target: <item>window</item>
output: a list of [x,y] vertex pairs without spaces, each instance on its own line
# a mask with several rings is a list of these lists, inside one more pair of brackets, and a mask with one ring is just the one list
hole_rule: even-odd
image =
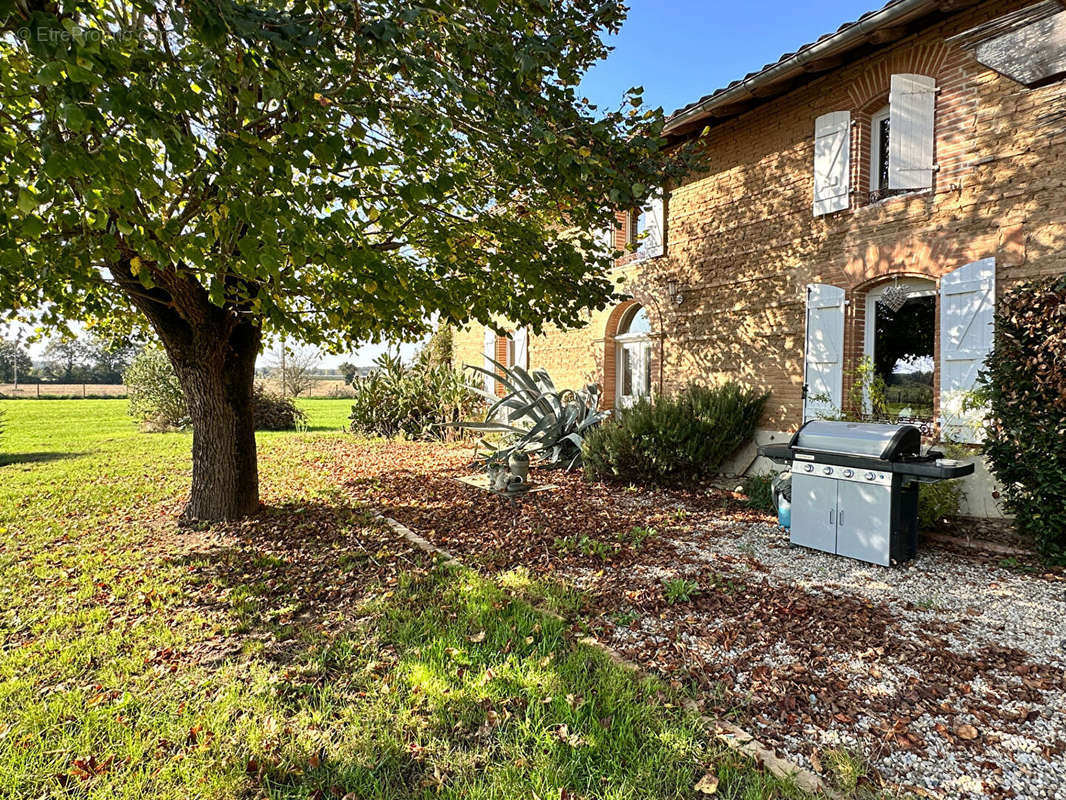
[[646,309],[641,306],[634,306],[623,319],[615,337],[617,365],[616,407],[629,407],[641,397],[648,397],[651,393],[651,330],[650,321]]
[[[931,189],[938,166],[934,161],[936,96],[939,91],[934,78],[915,74],[893,74],[890,79],[889,103],[871,115],[869,129],[859,137],[869,155],[869,203],[905,192]],[[813,158],[813,215],[817,217],[848,209],[851,205],[852,179],[852,121],[850,111],[827,112],[815,118]]]
[[886,105],[872,116],[870,128],[870,202],[876,202],[882,199],[899,194],[904,190],[894,190],[889,188],[890,176],[890,130],[891,118],[890,107]]
[[632,209],[627,214],[627,229],[626,244],[639,247],[647,231],[647,219],[648,213],[646,209]]
[[876,376],[884,380],[887,408],[865,410],[894,420],[905,420],[929,426],[933,418],[934,340],[936,325],[936,283],[930,280],[907,278],[888,282],[868,292],[866,302],[864,354],[872,360]]
[[626,244],[635,249],[635,259],[640,260],[663,255],[664,206],[662,198],[651,199],[643,208],[629,210],[626,217]]

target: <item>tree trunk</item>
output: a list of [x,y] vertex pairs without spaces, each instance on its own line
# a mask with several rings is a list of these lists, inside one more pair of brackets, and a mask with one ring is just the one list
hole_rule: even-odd
[[[110,272],[127,294],[132,304],[144,313],[161,340],[181,384],[193,426],[191,498],[183,516],[186,521],[212,521],[236,519],[255,512],[259,508],[257,463],[253,399],[255,361],[260,349],[262,319],[244,304],[215,305],[195,276],[171,266],[140,265],[139,269],[149,269],[156,285],[147,289],[132,270],[132,251],[109,266]],[[257,287],[233,281],[232,288],[253,297]]]
[[186,521],[203,520],[207,521],[236,519],[256,511],[259,506],[257,460],[253,407],[254,367],[259,347],[259,330],[246,323],[239,323],[227,339],[208,349],[171,355],[186,397],[193,427],[192,465],[193,469],[190,500],[184,514]]

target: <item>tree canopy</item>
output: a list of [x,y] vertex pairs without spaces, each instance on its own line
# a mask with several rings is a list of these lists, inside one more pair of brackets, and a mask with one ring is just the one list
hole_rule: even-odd
[[489,323],[500,315],[539,331],[544,324],[575,325],[588,307],[603,307],[615,289],[604,274],[611,258],[596,231],[613,224],[612,210],[637,206],[686,168],[686,152],[664,150],[661,110],[643,110],[639,89],[629,92],[616,110],[597,110],[577,92],[582,74],[608,51],[602,37],[620,28],[626,7],[610,0],[426,0],[284,0],[0,0],[0,307],[61,326],[69,318],[149,323],[160,337],[187,397],[193,428],[193,490],[186,516],[203,520],[241,516],[259,505],[252,402],[253,367],[265,335],[339,350],[355,342],[422,336],[434,317],[442,324]]
[[530,325],[575,323],[582,308],[603,303],[610,291],[590,232],[609,224],[609,210],[638,204],[671,174],[659,141],[660,113],[640,110],[640,92],[630,94],[621,108],[603,114],[578,95],[576,85],[585,70],[608,52],[600,37],[619,28],[625,7],[601,0],[436,2],[160,2],[65,1],[19,7],[7,19],[0,51],[0,265],[4,274],[0,302],[5,308],[43,309],[47,321],[124,314],[139,295],[180,307],[182,296],[203,293],[211,304],[259,316],[268,330],[335,348],[343,341],[422,336],[433,311],[447,324],[505,316]]

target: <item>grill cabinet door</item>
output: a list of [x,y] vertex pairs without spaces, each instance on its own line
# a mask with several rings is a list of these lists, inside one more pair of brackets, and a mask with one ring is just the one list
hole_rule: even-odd
[[837,499],[837,529],[836,552],[840,555],[885,566],[890,566],[890,538],[891,486],[875,485],[842,480],[838,482]]
[[790,541],[793,544],[832,553],[836,552],[837,538],[836,518],[837,508],[837,481],[829,478],[818,477],[793,472]]

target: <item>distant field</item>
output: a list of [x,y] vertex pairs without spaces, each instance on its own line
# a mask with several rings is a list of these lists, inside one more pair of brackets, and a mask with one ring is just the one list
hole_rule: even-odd
[[[306,392],[302,393],[301,397],[325,398],[332,397],[352,397],[351,388],[345,384],[342,378],[324,378],[319,380]],[[276,392],[281,388],[275,380],[268,378],[260,381],[270,390]]]
[[[17,393],[13,384],[0,384],[0,393],[4,398],[15,399],[27,398],[31,399],[80,398],[104,398],[125,397],[127,393],[124,384],[36,384],[20,382]],[[301,395],[302,398],[343,398],[352,396],[351,389],[339,378],[326,378],[318,381],[306,392]],[[267,379],[261,382],[271,391],[278,392],[280,388],[277,382]]]
[[31,384],[20,382],[17,392],[12,384],[0,384],[0,394],[7,398],[40,398],[97,397],[126,397],[126,387],[121,384]]

